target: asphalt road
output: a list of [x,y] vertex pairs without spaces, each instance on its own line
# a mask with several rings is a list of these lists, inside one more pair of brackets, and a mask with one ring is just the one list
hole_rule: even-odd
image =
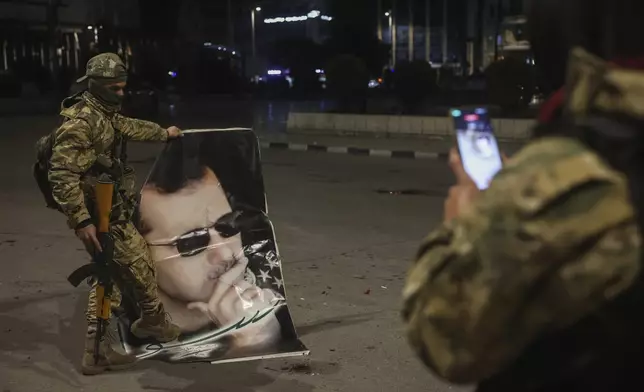
[[[301,338],[311,350],[311,357],[224,365],[170,365],[149,361],[130,371],[87,378],[78,373],[84,333],[84,307],[86,303],[86,289],[74,289],[65,280],[69,272],[86,261],[80,243],[65,226],[63,217],[45,208],[30,174],[34,143],[38,136],[47,132],[51,125],[51,119],[36,117],[32,119],[0,119],[0,342],[0,392],[116,391],[249,391],[307,392],[312,391],[413,391],[442,392],[462,390],[444,384],[432,377],[407,347],[400,318],[401,291],[405,274],[421,239],[440,219],[443,196],[452,179],[444,163],[425,160],[415,161],[304,152],[264,151],[263,158],[270,217],[274,223],[283,260],[290,307]],[[155,149],[135,148],[139,177],[144,178]],[[382,193],[377,190],[418,190],[420,195],[410,196]]]

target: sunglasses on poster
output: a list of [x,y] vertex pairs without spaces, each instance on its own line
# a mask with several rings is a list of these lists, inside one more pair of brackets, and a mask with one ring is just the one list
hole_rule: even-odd
[[238,210],[226,214],[221,217],[212,225],[208,227],[200,228],[190,231],[167,242],[148,244],[152,247],[171,246],[176,248],[181,257],[190,257],[201,253],[210,248],[211,238],[211,230],[215,230],[219,236],[225,239],[231,238],[239,234],[244,230],[252,228],[258,222],[258,218],[264,221],[265,215],[249,214],[245,211]]

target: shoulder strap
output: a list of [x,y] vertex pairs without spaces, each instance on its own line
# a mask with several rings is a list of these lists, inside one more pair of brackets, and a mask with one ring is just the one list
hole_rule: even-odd
[[118,159],[122,164],[127,164],[127,137],[117,129],[115,127],[115,140],[112,146],[111,152],[113,157]]
[[126,164],[127,162],[127,138],[123,136],[121,139],[121,144],[120,159],[123,164]]

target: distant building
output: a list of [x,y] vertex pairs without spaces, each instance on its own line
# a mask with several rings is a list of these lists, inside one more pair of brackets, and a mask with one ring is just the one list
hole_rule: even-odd
[[[410,35],[410,26],[406,24],[396,26],[396,57],[397,61],[414,60],[426,60],[427,56],[426,37],[425,25],[419,25],[413,26],[414,35],[413,54],[413,58],[410,59],[409,43]],[[442,64],[442,38],[443,32],[442,27],[430,26],[430,62],[440,64]],[[392,29],[388,26],[383,28],[383,43],[392,45]],[[448,62],[456,60],[454,52],[448,54]],[[452,39],[451,45],[452,49],[456,47],[455,43]]]
[[108,50],[120,53],[127,63],[132,59],[132,49],[130,39],[140,27],[138,0],[62,0],[58,1],[38,0],[0,1],[0,71],[12,71],[25,81],[33,79],[37,73],[41,79],[45,73],[68,82],[84,70],[86,62],[91,55]]
[[[320,0],[303,0],[297,1],[291,0],[275,1],[264,7],[259,11],[248,10],[247,19],[249,21],[247,34],[243,35],[245,44],[243,48],[247,59],[247,76],[265,73],[270,66],[268,59],[270,53],[276,43],[282,41],[307,39],[319,44],[323,43],[328,37],[330,23],[334,17],[327,13],[326,1]],[[254,60],[251,55],[253,51],[252,44],[254,31],[255,37],[255,48],[257,56]],[[252,20],[251,13],[255,14],[255,27],[251,25]]]
[[[525,18],[521,16],[523,12],[523,0],[467,0],[467,26],[468,46],[467,53],[473,68],[483,69],[503,55],[503,51],[512,50],[530,51],[525,38]],[[520,43],[521,47],[512,48],[511,40]]]
[[525,16],[520,15],[518,16],[513,16],[505,17],[501,23],[500,31],[498,41],[498,56],[510,56],[514,54],[525,54],[530,52],[531,47],[527,36],[526,27],[527,20]]
[[92,35],[86,31],[90,14],[89,8],[86,1],[80,0],[64,0],[58,9],[58,45],[53,53],[49,52],[48,15],[48,7],[49,1],[22,1],[0,2],[0,42],[2,50],[0,54],[0,69],[5,71],[23,66],[26,61],[36,63],[53,71],[55,61],[60,66],[78,68],[81,62],[80,43],[84,35]]
[[[464,0],[411,0],[412,4],[406,1],[388,2],[383,0],[383,7],[397,5],[395,10],[385,8],[385,13],[380,21],[383,33],[383,42],[387,44],[393,44],[392,29],[395,30],[395,61],[406,60],[429,60],[433,66],[439,67],[444,64],[449,66],[460,65],[466,60],[464,53],[465,40],[462,31],[462,16]],[[413,42],[409,40],[413,29]]]

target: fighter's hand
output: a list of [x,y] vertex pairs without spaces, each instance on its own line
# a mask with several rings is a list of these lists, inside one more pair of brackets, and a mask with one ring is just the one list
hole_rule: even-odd
[[456,149],[451,149],[449,157],[449,164],[456,178],[456,184],[449,189],[448,196],[444,203],[444,222],[449,222],[471,207],[474,201],[478,196],[480,191],[474,182],[465,170],[461,161],[460,156]]
[[76,230],[76,234],[78,238],[82,241],[88,251],[88,252],[92,253],[97,250],[101,253],[103,250],[99,240],[98,240],[96,227],[92,224],[87,226]]
[[168,135],[168,139],[173,139],[178,138],[183,136],[182,130],[175,126],[172,126],[167,129]]
[[221,325],[226,325],[238,319],[243,316],[243,309],[240,305],[240,294],[250,286],[244,279],[249,260],[245,257],[241,257],[232,268],[221,276],[220,276],[209,302],[209,307],[212,317]]
[[271,305],[262,304],[263,302],[271,299],[266,297],[261,289],[252,285],[244,280],[245,272],[248,265],[248,259],[243,257],[228,271],[221,276],[219,278],[212,295],[208,303],[194,303],[188,304],[188,308],[199,310],[207,314],[210,319],[218,325],[222,326],[227,325],[242,318],[255,307],[265,308]]
[[[220,277],[209,303],[193,303],[188,305],[189,309],[199,310],[210,318],[216,324],[221,327],[227,326],[244,319],[248,321],[259,312],[274,306],[281,298],[269,289],[262,289],[249,283],[244,280],[244,274],[248,264],[248,259],[244,257],[230,270]],[[235,341],[234,345],[241,347],[253,346],[272,343],[280,337],[280,324],[273,314],[271,317],[262,317],[261,321],[256,320],[246,326],[243,331],[238,331],[232,334]]]

